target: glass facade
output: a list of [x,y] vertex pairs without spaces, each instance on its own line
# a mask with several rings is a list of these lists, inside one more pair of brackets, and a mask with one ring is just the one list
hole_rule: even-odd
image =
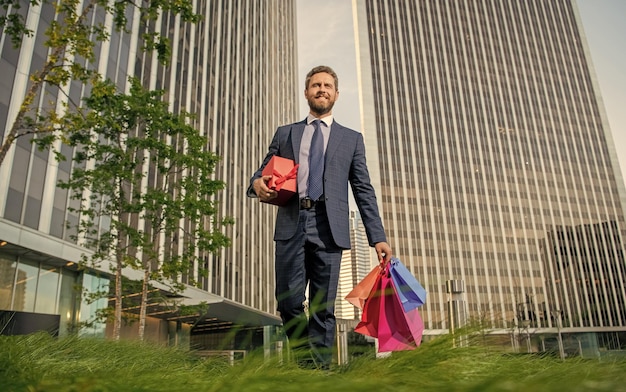
[[[80,302],[81,294],[77,289],[80,285],[80,279],[98,279],[86,273],[80,273],[61,265],[62,260],[55,260],[53,265],[43,262],[40,256],[22,252],[18,255],[11,251],[7,252],[4,248],[0,247],[0,311],[13,311],[46,314],[60,314],[60,321],[58,335],[63,336],[75,330],[79,318],[94,317],[95,313],[87,313],[82,311],[78,315],[76,304]],[[101,334],[97,336],[105,336]]]
[[[487,327],[502,331],[524,324],[537,328],[585,328],[589,331],[626,330],[624,240],[625,231],[623,182],[604,116],[575,6],[571,0],[539,1],[430,1],[368,0],[356,3],[363,101],[372,103],[373,112],[363,114],[365,123],[376,127],[364,128],[369,156],[378,157],[374,181],[378,182],[384,223],[394,251],[428,289],[428,303],[421,309],[427,329],[433,333],[448,330],[446,280],[463,280],[468,317],[487,321]],[[554,315],[560,315],[562,326],[558,326]]]
[[[105,336],[106,324],[102,322],[95,322],[98,311],[108,307],[108,297],[100,298],[93,302],[81,301],[79,305],[80,309],[78,316],[79,323],[83,325],[78,331],[80,336],[94,336],[101,337]],[[102,292],[109,293],[109,279],[89,274],[81,274],[81,286],[83,290],[83,295],[88,296],[91,294]]]

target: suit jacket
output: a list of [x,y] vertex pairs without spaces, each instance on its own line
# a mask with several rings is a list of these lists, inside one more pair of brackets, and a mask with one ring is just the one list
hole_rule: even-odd
[[[324,198],[332,237],[339,248],[350,249],[348,185],[350,183],[367,235],[370,246],[378,242],[386,242],[386,237],[379,213],[374,189],[371,184],[366,163],[365,150],[362,134],[332,121],[325,157],[324,186]],[[257,197],[252,187],[252,182],[261,176],[261,172],[274,154],[298,162],[300,145],[306,122],[303,121],[278,127],[261,166],[251,178],[247,193],[248,197]],[[284,206],[278,207],[277,219],[273,240],[289,240],[294,234],[298,226],[299,212],[299,198],[295,196]]]

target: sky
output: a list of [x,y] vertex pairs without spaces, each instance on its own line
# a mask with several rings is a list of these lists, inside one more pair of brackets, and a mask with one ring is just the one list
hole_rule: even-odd
[[[332,112],[339,123],[357,130],[361,128],[359,117],[353,25],[352,20],[352,0],[297,0],[299,69],[299,79],[301,89],[300,112],[303,119],[309,111],[304,97],[304,79],[308,71],[315,66],[322,64],[331,66],[339,75],[339,98]],[[626,172],[626,106],[626,40],[626,0],[575,0],[581,17],[596,76],[618,156],[623,179]]]

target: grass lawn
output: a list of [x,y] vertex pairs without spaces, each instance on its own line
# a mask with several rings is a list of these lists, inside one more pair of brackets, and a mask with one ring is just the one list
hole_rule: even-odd
[[116,342],[83,338],[52,338],[44,333],[28,336],[0,337],[0,391],[251,391],[322,391],[516,391],[626,391],[626,360],[606,360],[571,358],[564,361],[551,356],[504,354],[482,346],[453,348],[449,337],[441,337],[424,344],[415,351],[394,353],[388,358],[376,359],[371,355],[354,358],[348,366],[335,368],[330,372],[301,369],[290,363],[280,363],[275,359],[264,361],[261,355],[253,353],[233,366],[220,359],[201,359],[188,352],[129,341]]

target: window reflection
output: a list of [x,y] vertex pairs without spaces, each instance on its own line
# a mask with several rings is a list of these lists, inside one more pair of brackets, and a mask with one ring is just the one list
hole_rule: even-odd
[[62,269],[58,303],[58,312],[60,315],[60,323],[59,336],[64,336],[73,331],[74,327],[76,324],[76,303],[79,298],[78,293],[75,287],[76,283],[76,273],[73,272],[66,269]]
[[[32,259],[28,261],[27,256],[12,256],[3,253],[0,257],[0,310],[42,313],[47,314],[57,314],[61,315],[59,335],[63,336],[73,331],[77,323],[77,306],[80,302],[80,292],[75,288],[78,281],[78,273],[69,269],[45,264]],[[100,280],[96,278],[90,277],[86,279],[89,283],[93,279]],[[104,306],[100,302],[98,306]]]
[[48,267],[46,268],[42,267],[40,273],[35,308],[35,312],[40,313],[56,313],[57,308],[56,305],[59,277],[58,269],[53,267]]
[[17,271],[17,277],[15,287],[15,292],[12,306],[12,310],[31,312],[34,311],[35,300],[38,276],[39,268],[35,263],[25,262],[20,262]]
[[11,310],[11,301],[13,289],[14,279],[15,281],[16,262],[5,258],[0,257],[0,310]]

